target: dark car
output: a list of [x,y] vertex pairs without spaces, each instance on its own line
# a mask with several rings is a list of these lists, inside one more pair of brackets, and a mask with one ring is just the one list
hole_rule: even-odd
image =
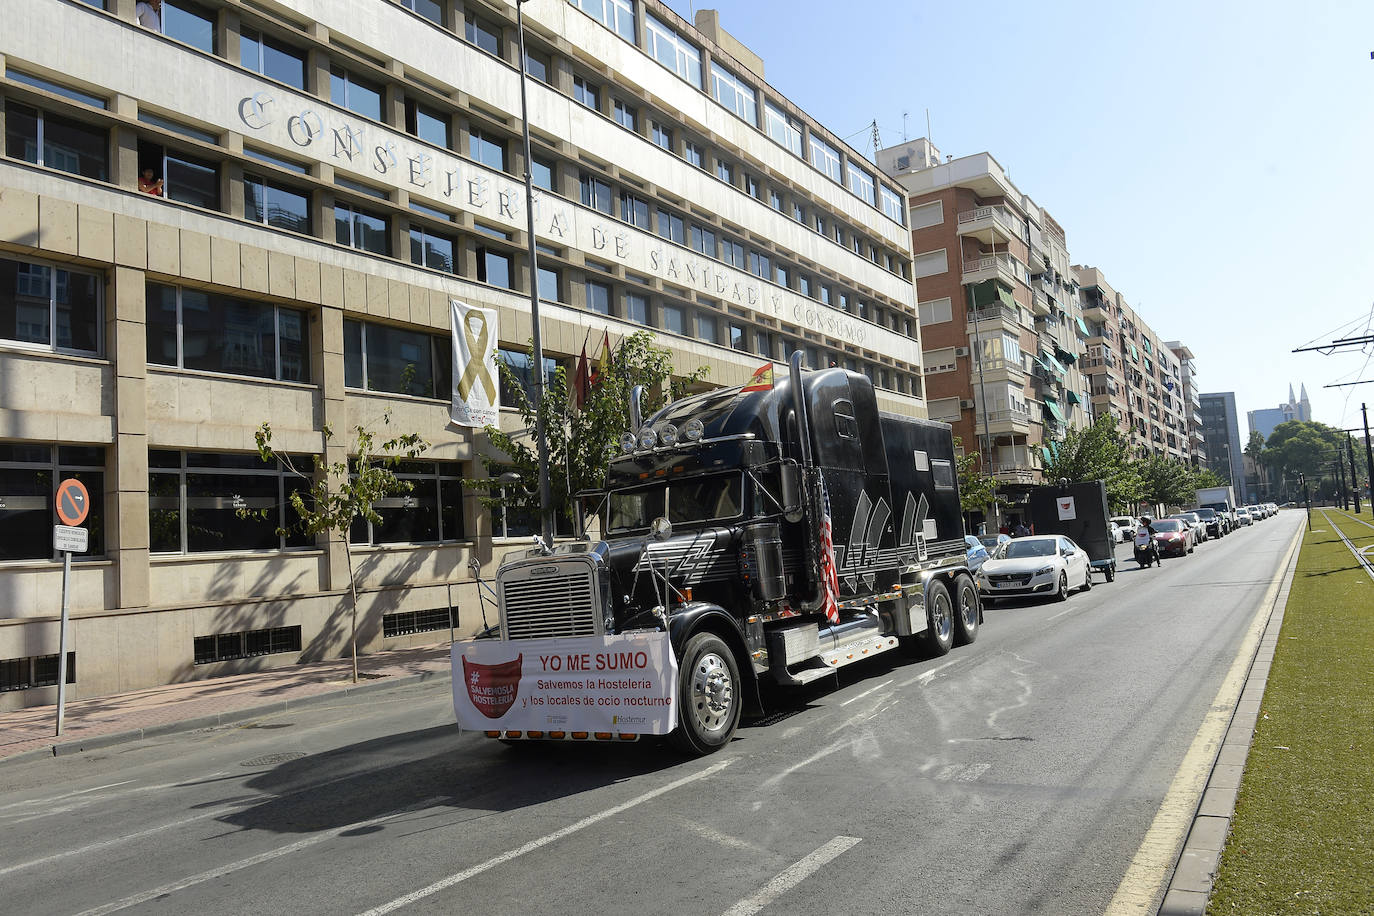
[[1225,534],[1222,517],[1213,509],[1205,508],[1201,508],[1193,511],[1204,521],[1208,537],[1219,538]]
[[1192,536],[1189,524],[1184,520],[1173,518],[1155,520],[1152,525],[1156,532],[1154,538],[1161,556],[1176,556],[1181,557],[1193,551]]

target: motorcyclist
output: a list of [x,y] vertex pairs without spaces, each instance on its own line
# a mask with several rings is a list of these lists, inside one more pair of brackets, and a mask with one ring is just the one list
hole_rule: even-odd
[[1141,516],[1140,524],[1137,528],[1134,543],[1135,550],[1139,552],[1143,549],[1151,552],[1155,563],[1162,564],[1162,555],[1155,540],[1155,536],[1158,532],[1153,527],[1152,523],[1153,519],[1148,516]]

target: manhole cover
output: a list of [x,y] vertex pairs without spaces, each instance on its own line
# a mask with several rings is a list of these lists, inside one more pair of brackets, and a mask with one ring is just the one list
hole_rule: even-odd
[[243,767],[257,767],[277,765],[302,758],[307,755],[301,752],[285,752],[260,756],[241,763]]

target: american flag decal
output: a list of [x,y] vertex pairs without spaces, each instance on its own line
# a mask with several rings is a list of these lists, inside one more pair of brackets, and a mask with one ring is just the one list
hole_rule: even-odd
[[825,594],[822,606],[826,617],[832,623],[838,623],[839,619],[838,601],[839,595],[839,587],[833,539],[830,502],[823,475],[820,479],[822,510],[820,526],[820,573]]

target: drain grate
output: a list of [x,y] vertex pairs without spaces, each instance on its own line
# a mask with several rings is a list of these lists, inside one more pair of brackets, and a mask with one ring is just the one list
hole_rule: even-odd
[[276,765],[296,760],[307,756],[301,752],[284,752],[264,755],[242,762],[240,766],[249,767],[259,767]]

